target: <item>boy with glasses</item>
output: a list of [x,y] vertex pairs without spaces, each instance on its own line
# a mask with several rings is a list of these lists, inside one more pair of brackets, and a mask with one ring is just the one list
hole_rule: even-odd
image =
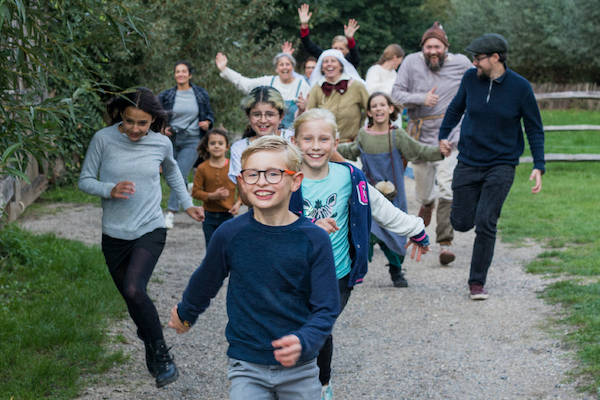
[[289,211],[290,197],[301,185],[304,174],[300,171],[302,156],[297,148],[280,137],[266,136],[254,141],[244,152],[241,159],[242,170],[238,178],[239,187],[246,200],[252,207],[248,213],[226,222],[216,230],[209,244],[204,261],[193,274],[179,304],[172,309],[169,325],[179,333],[185,333],[214,298],[226,277],[230,275],[227,297],[227,309],[229,320],[226,330],[229,361],[230,399],[270,398],[275,399],[318,399],[321,390],[316,362],[316,356],[331,331],[339,310],[339,300],[331,245],[326,232],[306,219]]

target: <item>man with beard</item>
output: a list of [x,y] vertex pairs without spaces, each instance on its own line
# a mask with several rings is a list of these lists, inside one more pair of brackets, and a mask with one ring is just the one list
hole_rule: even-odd
[[524,126],[534,163],[529,179],[536,181],[531,193],[538,193],[541,189],[544,170],[544,133],[538,106],[531,86],[527,80],[508,68],[505,62],[509,46],[503,36],[494,33],[484,35],[474,40],[466,49],[473,57],[473,63],[476,68],[465,73],[456,96],[449,105],[439,131],[440,147],[443,153],[450,150],[449,136],[464,114],[460,134],[458,163],[454,171],[452,188],[454,193],[451,216],[452,225],[457,231],[466,232],[475,226],[475,235],[468,283],[471,300],[486,300],[489,294],[484,288],[488,270],[492,260],[496,236],[496,225],[504,201],[514,180],[515,168],[524,149],[524,142],[521,120]]
[[[392,98],[394,102],[408,109],[409,120],[407,130],[412,137],[425,144],[438,146],[438,132],[447,107],[457,91],[462,77],[471,64],[465,55],[448,53],[449,41],[441,25],[436,21],[423,35],[421,42],[422,51],[407,56],[401,65],[392,90]],[[450,247],[454,234],[450,221],[450,213],[452,202],[452,175],[456,162],[459,127],[457,126],[451,133],[449,141],[452,145],[452,151],[444,160],[431,162],[412,162],[416,186],[416,196],[421,205],[418,215],[423,218],[425,226],[429,226],[436,199],[438,199],[436,237],[436,241],[440,246],[439,260],[442,265],[447,265],[454,260],[455,256]]]

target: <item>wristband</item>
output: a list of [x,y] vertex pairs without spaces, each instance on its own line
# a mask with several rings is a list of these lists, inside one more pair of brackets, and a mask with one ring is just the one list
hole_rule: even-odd
[[425,229],[418,234],[409,238],[414,243],[421,247],[426,247],[430,244],[428,236],[425,231]]

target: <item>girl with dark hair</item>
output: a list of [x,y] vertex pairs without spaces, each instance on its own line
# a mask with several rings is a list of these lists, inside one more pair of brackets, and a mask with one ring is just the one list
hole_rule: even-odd
[[165,222],[161,208],[161,188],[159,171],[161,167],[168,184],[184,205],[187,213],[195,220],[202,221],[205,215],[202,207],[194,207],[172,154],[172,146],[170,140],[159,132],[166,122],[166,114],[158,100],[148,88],[139,88],[114,99],[108,106],[108,112],[113,124],[95,133],[89,145],[79,179],[79,187],[83,192],[102,197],[102,249],[109,271],[118,290],[125,300],[130,315],[137,327],[138,337],[144,342],[146,353],[146,364],[149,371],[156,379],[157,388],[175,381],[178,376],[178,371],[165,343],[162,328],[156,308],[147,294],[147,285],[165,244],[166,236]]
[[241,202],[240,198],[236,201],[236,185],[228,179],[229,160],[226,156],[226,152],[229,148],[229,141],[227,133],[224,129],[217,128],[208,132],[202,140],[198,148],[199,156],[205,160],[196,169],[192,193],[192,197],[203,201],[206,217],[202,227],[207,248],[214,231],[223,223],[238,213]]
[[230,166],[228,175],[231,181],[235,183],[237,182],[236,178],[240,172],[241,168],[240,160],[242,152],[247,148],[252,141],[259,137],[269,135],[276,135],[284,137],[286,140],[293,136],[293,131],[289,130],[279,130],[280,123],[285,113],[285,105],[282,95],[274,88],[270,86],[258,86],[250,91],[250,93],[242,99],[241,106],[248,118],[248,125],[241,139],[233,143],[230,152]]
[[[197,158],[197,147],[201,139],[212,126],[214,122],[214,118],[208,94],[203,88],[191,83],[193,68],[189,62],[182,60],[175,62],[174,69],[175,87],[164,91],[159,94],[159,99],[163,107],[170,115],[165,134],[171,137],[173,144],[175,158],[185,182]],[[182,205],[178,202],[176,194],[171,192],[167,205],[167,210],[165,218],[167,228],[172,228],[174,223],[174,213],[179,211]]]
[[[351,160],[356,160],[360,156],[364,172],[370,184],[383,193],[398,208],[405,212],[407,211],[407,203],[404,184],[404,165],[403,160],[420,160],[431,161],[440,160],[444,158],[438,146],[427,146],[411,138],[402,128],[397,127],[391,124],[397,117],[397,111],[389,95],[381,92],[375,92],[368,99],[367,106],[368,128],[361,128],[355,141],[351,143],[340,144],[337,149],[342,156]],[[390,276],[394,287],[407,287],[408,283],[402,272],[402,266],[406,251],[406,237],[389,231],[374,223],[371,227],[369,259],[371,259],[374,245],[378,243],[388,260]]]

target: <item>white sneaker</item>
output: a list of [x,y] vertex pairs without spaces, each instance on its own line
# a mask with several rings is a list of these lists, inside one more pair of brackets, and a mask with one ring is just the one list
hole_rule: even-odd
[[174,226],[174,213],[170,211],[167,211],[165,214],[164,219],[165,217],[165,227],[168,229],[172,229]]
[[333,391],[330,383],[329,385],[322,386],[321,399],[322,400],[333,400]]

